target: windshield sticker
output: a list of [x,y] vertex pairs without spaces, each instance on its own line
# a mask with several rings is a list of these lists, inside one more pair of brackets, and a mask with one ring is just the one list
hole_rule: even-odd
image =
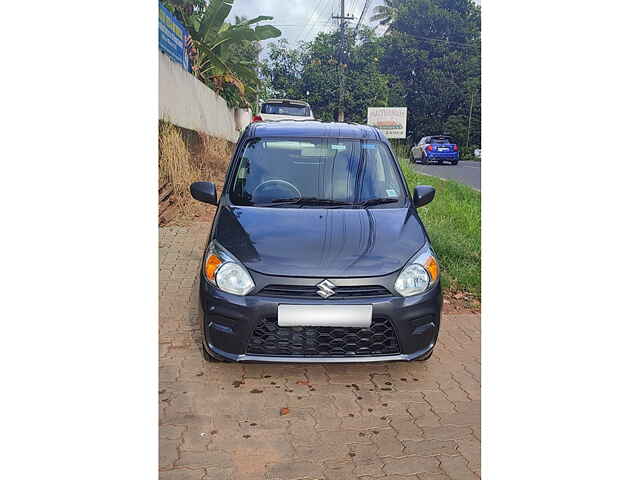
[[342,145],[338,144],[336,145],[332,144],[331,147],[331,149],[335,150],[342,151],[346,150],[346,145]]
[[398,196],[395,190],[393,189],[387,189],[386,192],[388,197],[398,197]]

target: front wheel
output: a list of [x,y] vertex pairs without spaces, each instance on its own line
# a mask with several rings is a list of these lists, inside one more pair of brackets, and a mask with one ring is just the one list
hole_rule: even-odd
[[417,361],[422,362],[427,360],[432,356],[433,350],[432,348],[432,350],[425,354],[421,356],[414,359],[413,361]]
[[204,359],[208,362],[213,363],[219,363],[221,362],[226,363],[230,361],[222,357],[212,355],[208,352],[203,343],[202,346],[202,350]]
[[220,361],[215,357],[210,354],[209,353],[203,343],[202,348],[203,356],[206,361],[212,363],[216,363]]

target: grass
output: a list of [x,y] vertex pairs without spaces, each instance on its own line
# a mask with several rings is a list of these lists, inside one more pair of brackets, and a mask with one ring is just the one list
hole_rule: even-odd
[[451,292],[465,291],[481,298],[481,256],[480,252],[481,238],[480,230],[481,198],[480,192],[459,183],[417,173],[411,167],[407,160],[401,160],[401,166],[411,192],[416,185],[432,185],[436,190],[436,196],[430,204],[419,209],[419,213],[441,262],[443,287]]
[[159,121],[159,174],[160,186],[168,182],[174,192],[173,197],[181,215],[188,215],[194,212],[196,203],[190,196],[189,187],[192,182],[200,180],[217,182],[217,187],[220,188],[233,150],[233,144],[225,140],[209,136],[203,133],[184,129],[163,121]]

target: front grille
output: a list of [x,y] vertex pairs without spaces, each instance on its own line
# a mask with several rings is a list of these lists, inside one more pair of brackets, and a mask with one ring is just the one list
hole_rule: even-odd
[[332,356],[337,357],[383,355],[396,354],[400,353],[399,343],[393,327],[389,320],[382,318],[373,318],[370,328],[328,327],[279,327],[275,317],[260,319],[248,343],[247,353],[259,355],[296,356]]
[[[268,285],[261,290],[257,295],[265,296],[297,298],[321,298],[317,293],[319,288],[315,285]],[[328,300],[336,299],[355,298],[385,297],[391,295],[388,289],[382,286],[370,285],[362,286],[339,286],[332,288],[336,293],[332,296],[328,297]]]

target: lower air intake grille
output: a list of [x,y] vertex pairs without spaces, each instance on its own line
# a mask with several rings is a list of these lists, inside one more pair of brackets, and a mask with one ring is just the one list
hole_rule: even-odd
[[275,317],[269,317],[259,321],[249,341],[247,353],[259,355],[296,356],[354,356],[387,355],[400,353],[398,340],[392,325],[386,318],[373,318],[370,328],[326,327],[279,327]]

